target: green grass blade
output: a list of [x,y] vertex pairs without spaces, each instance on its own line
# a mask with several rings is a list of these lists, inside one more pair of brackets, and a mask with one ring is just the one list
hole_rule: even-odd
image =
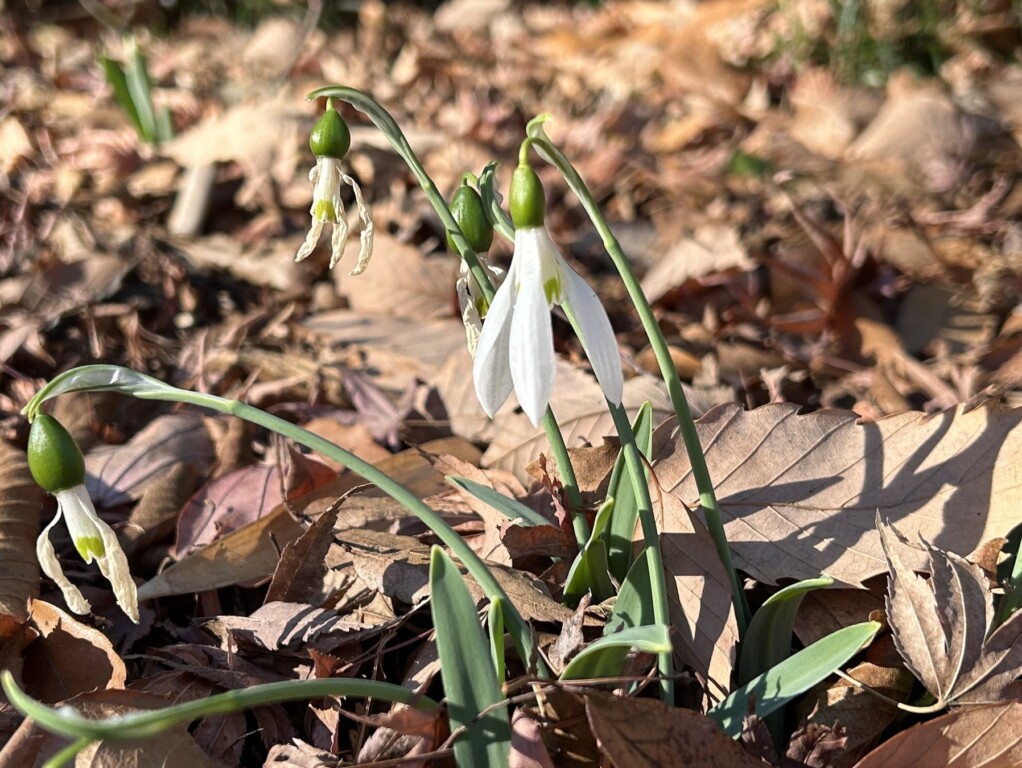
[[672,649],[668,626],[658,624],[629,628],[615,634],[599,638],[585,648],[568,663],[559,679],[568,680],[613,677],[621,673],[623,663],[630,650],[634,649],[653,654],[669,653]]
[[750,698],[754,705],[754,712],[761,717],[767,716],[830,675],[870,643],[882,626],[879,622],[866,622],[841,629],[823,638],[732,692],[727,698],[709,710],[708,715],[719,723],[723,731],[734,739],[741,735],[743,719],[750,711]]
[[814,590],[831,586],[834,580],[826,576],[802,581],[784,588],[767,599],[753,617],[749,625],[742,646],[738,675],[739,684],[744,684],[783,661],[790,656],[794,623],[797,612],[805,595]]
[[113,89],[115,98],[118,103],[127,114],[140,137],[144,139],[144,133],[141,121],[130,92],[124,71],[119,63],[105,56],[100,56],[99,61],[108,82]]
[[154,144],[157,140],[157,128],[155,111],[152,100],[151,83],[148,72],[146,59],[136,41],[132,38],[127,42],[128,54],[127,65],[125,69],[126,83],[134,106],[138,115],[142,135],[146,142]]
[[[624,472],[624,453],[618,455],[608,487],[608,495],[615,498],[615,509],[605,536],[608,552],[608,562],[612,574],[620,581],[626,577],[632,562],[632,541],[638,517],[638,507],[631,484]],[[648,460],[652,452],[653,415],[651,402],[646,401],[640,408],[633,423],[633,430],[639,451]]]
[[430,568],[431,607],[445,695],[452,728],[467,726],[466,734],[454,741],[455,760],[459,766],[508,766],[511,734],[509,714],[505,706],[481,715],[482,711],[504,700],[488,648],[489,644],[480,624],[475,605],[460,571],[441,548],[433,546]]

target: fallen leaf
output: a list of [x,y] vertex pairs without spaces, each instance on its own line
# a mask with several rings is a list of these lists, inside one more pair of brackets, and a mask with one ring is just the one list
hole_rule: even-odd
[[[920,536],[938,547],[965,554],[987,539],[1003,535],[1022,519],[1022,409],[1009,410],[990,403],[970,410],[962,406],[932,415],[910,412],[882,418],[874,423],[859,423],[855,413],[833,410],[798,416],[796,405],[768,405],[746,412],[736,405],[717,408],[696,424],[737,567],[758,580],[773,584],[780,579],[807,579],[826,574],[847,585],[860,586],[865,579],[888,570],[874,521],[877,510],[907,536]],[[672,422],[659,429],[655,438],[654,467],[661,488],[696,510],[700,505],[684,445]],[[913,567],[925,565],[921,552],[907,563]]]
[[[146,768],[157,765],[161,768],[221,768],[221,764],[213,760],[196,744],[185,724],[179,724],[143,739],[119,740],[90,743],[78,753],[75,764],[92,768]],[[173,699],[130,690],[100,690],[84,693],[65,702],[87,717],[94,719],[111,718],[142,710],[156,710],[173,704]],[[0,765],[26,767],[40,765],[67,745],[67,738],[49,733],[40,728],[30,719],[25,719],[17,735],[0,752]]]
[[98,447],[86,455],[86,485],[95,504],[101,508],[109,508],[140,499],[149,485],[175,465],[182,463],[189,464],[201,472],[207,471],[214,458],[213,447],[203,420],[195,414],[177,413],[159,417],[139,432],[125,445]]
[[746,271],[755,268],[756,264],[749,256],[740,239],[736,228],[732,226],[707,225],[670,247],[643,277],[642,288],[649,301],[654,303],[689,280],[733,270]]
[[1012,685],[1022,673],[1022,614],[1016,612],[996,628],[992,626],[994,617],[993,594],[981,569],[963,558],[923,543],[932,577],[925,581],[903,562],[896,530],[878,520],[881,540],[890,570],[887,615],[897,649],[909,668],[935,698],[938,705],[956,702],[988,703],[1016,696],[1019,688]]
[[732,602],[730,582],[721,562],[711,537],[702,524],[672,495],[664,495],[662,515],[663,522],[660,537],[664,569],[667,581],[670,618],[679,635],[674,649],[685,664],[714,683],[719,691],[729,691],[739,637],[737,622]]
[[736,768],[753,767],[764,768],[767,764],[746,752],[739,744],[721,731],[716,722],[694,711],[671,707],[655,700],[620,697],[591,693],[585,696],[587,712],[592,729],[604,753],[617,768],[630,768],[634,766],[656,766],[664,768]]
[[879,746],[856,764],[855,768],[901,768],[906,765],[915,768],[1016,768],[1022,764],[1022,738],[1017,727],[1022,714],[1022,702],[1010,701],[986,707],[961,709],[917,725],[899,733]]
[[276,463],[245,467],[213,480],[192,497],[181,511],[177,526],[177,539],[172,554],[179,559],[232,531],[266,515],[285,502],[300,498],[333,480],[337,472],[293,449],[288,447],[286,464],[282,467]]
[[0,440],[0,638],[7,638],[18,632],[20,627],[29,619],[28,601],[38,594],[39,578],[39,567],[35,551],[35,542],[39,528],[39,510],[43,504],[43,492],[33,480],[29,472],[25,453]]
[[334,541],[334,528],[342,502],[333,504],[315,519],[306,531],[295,541],[284,546],[263,603],[284,602],[314,604],[314,596],[320,592],[327,569],[326,555]]
[[24,655],[25,687],[29,694],[45,703],[54,704],[79,694],[101,688],[123,688],[126,678],[126,669],[123,661],[103,633],[78,621],[54,606],[39,600],[32,600],[30,604],[31,624],[38,634],[38,639],[27,648]]

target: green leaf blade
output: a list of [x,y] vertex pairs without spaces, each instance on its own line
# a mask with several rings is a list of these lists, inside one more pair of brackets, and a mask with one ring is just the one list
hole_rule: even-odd
[[430,569],[431,606],[445,694],[452,728],[467,727],[465,735],[454,742],[455,760],[460,766],[508,766],[511,732],[509,716],[506,707],[498,707],[482,714],[486,709],[505,701],[490,653],[490,644],[481,627],[474,602],[459,570],[449,556],[439,547],[433,546]]
[[765,717],[827,677],[844,664],[871,642],[882,626],[879,622],[865,622],[841,629],[811,645],[735,690],[724,700],[709,710],[708,715],[719,723],[723,731],[733,738],[740,737],[743,719],[750,710],[750,697],[754,699],[754,712],[761,717]]

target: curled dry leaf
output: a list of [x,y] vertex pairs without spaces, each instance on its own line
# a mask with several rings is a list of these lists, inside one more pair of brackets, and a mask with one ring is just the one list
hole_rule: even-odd
[[103,633],[82,623],[56,607],[40,600],[32,600],[30,604],[32,626],[38,634],[38,639],[27,648],[24,657],[26,690],[35,698],[50,704],[68,699],[78,694],[98,689],[123,688],[126,678],[126,669],[123,661]]
[[35,551],[35,544],[39,529],[39,513],[43,500],[43,492],[30,476],[25,453],[0,440],[0,639],[9,637],[29,618],[28,604],[30,599],[38,593],[39,569]]
[[[964,406],[931,415],[911,411],[863,424],[853,412],[833,410],[800,415],[796,405],[776,404],[745,412],[738,406],[721,406],[699,420],[697,428],[737,567],[761,582],[814,578],[823,573],[854,587],[888,569],[875,524],[876,510],[908,536],[919,536],[947,550],[966,554],[984,540],[1003,535],[1022,519],[1022,409],[1005,409],[991,403],[968,411]],[[653,464],[662,489],[698,510],[698,497],[684,445],[672,420],[656,432]],[[925,568],[926,557],[919,551],[906,564]]]
[[937,700],[938,705],[956,702],[987,703],[1014,697],[1020,691],[1015,682],[1022,673],[1022,612],[1017,612],[996,629],[991,627],[994,617],[992,592],[981,569],[958,556],[923,543],[931,574],[929,581],[920,578],[902,559],[897,534],[893,527],[877,522],[890,570],[887,615],[897,648],[909,668]]

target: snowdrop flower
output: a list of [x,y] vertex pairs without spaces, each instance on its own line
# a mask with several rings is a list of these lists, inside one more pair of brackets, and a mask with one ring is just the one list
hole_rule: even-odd
[[538,425],[547,407],[555,373],[555,363],[550,309],[560,305],[579,338],[607,400],[614,404],[621,403],[623,382],[617,344],[606,312],[593,290],[562,258],[544,226],[545,196],[538,176],[527,164],[520,164],[513,175],[510,194],[511,217],[516,227],[514,255],[511,266],[486,315],[476,352],[473,371],[477,395],[485,411],[492,417],[514,389],[521,407],[534,425]]
[[309,178],[314,184],[313,202],[310,211],[312,222],[308,235],[296,255],[296,262],[302,261],[312,253],[318,243],[324,224],[333,224],[330,266],[331,270],[342,257],[348,231],[348,224],[340,193],[342,182],[352,187],[362,227],[357,264],[350,274],[355,275],[364,272],[372,255],[374,228],[371,210],[366,204],[358,184],[341,170],[341,160],[350,146],[350,133],[346,124],[328,99],[327,110],[310,132],[310,146],[316,158],[316,164],[310,172]]
[[126,557],[111,527],[98,517],[85,486],[85,465],[81,452],[69,433],[56,419],[45,414],[38,414],[32,424],[28,445],[28,463],[32,476],[41,487],[55,496],[57,501],[57,513],[38,538],[36,548],[37,556],[43,571],[61,590],[70,609],[77,614],[90,614],[91,605],[76,586],[64,575],[49,537],[50,531],[63,516],[75,547],[87,564],[96,560],[103,575],[111,584],[118,604],[133,622],[138,623],[139,615],[136,585],[132,579]]

